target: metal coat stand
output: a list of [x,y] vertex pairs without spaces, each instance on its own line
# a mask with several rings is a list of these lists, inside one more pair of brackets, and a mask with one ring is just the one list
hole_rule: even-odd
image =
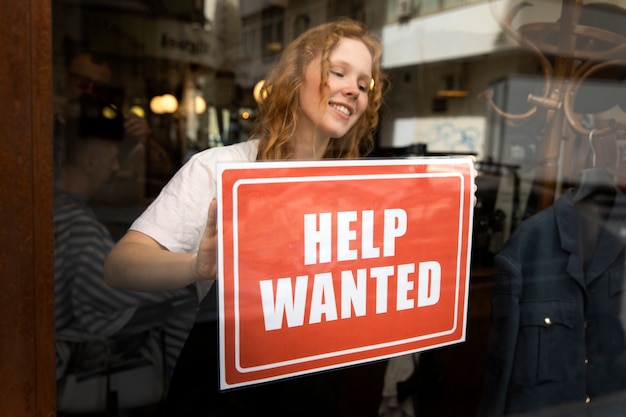
[[[490,107],[497,113],[512,122],[522,122],[532,118],[540,118],[545,127],[537,157],[534,187],[539,210],[553,204],[562,184],[558,184],[559,172],[568,172],[573,169],[571,156],[576,152],[574,140],[567,140],[577,134],[598,140],[603,137],[616,136],[620,128],[616,122],[601,128],[589,128],[583,123],[582,116],[574,111],[574,101],[582,82],[596,74],[611,68],[626,67],[626,37],[610,29],[581,23],[583,0],[562,0],[560,19],[556,22],[529,23],[514,29],[511,22],[522,9],[533,6],[530,2],[522,2],[511,8],[506,15],[501,16],[495,0],[489,0],[493,14],[506,36],[519,46],[529,50],[538,58],[543,74],[543,95],[529,95],[527,99],[531,109],[521,114],[508,113],[498,107],[492,99],[493,93],[488,90],[484,95]],[[626,8],[623,23],[626,27]]]

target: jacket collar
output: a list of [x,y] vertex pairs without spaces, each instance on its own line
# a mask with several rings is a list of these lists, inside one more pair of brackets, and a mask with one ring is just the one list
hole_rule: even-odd
[[562,249],[570,253],[566,271],[584,287],[605,272],[620,254],[624,252],[626,244],[626,196],[616,187],[616,195],[607,221],[603,230],[600,234],[594,253],[589,264],[586,278],[583,268],[583,262],[580,250],[579,224],[581,220],[575,209],[574,195],[575,189],[568,189],[554,204],[554,213]]

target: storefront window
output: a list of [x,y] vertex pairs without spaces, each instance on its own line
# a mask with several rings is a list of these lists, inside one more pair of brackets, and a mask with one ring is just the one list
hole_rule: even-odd
[[440,9],[441,7],[441,1],[439,0],[426,0],[426,1],[421,2],[420,13],[425,14],[431,13],[436,11]]
[[[531,4],[507,1],[252,1],[126,1],[52,0],[53,19],[54,201],[57,405],[59,415],[133,410],[148,415],[164,415],[171,405],[192,407],[187,416],[210,410],[218,415],[241,415],[262,410],[278,415],[373,416],[421,416],[588,415],[616,416],[622,414],[626,400],[625,167],[626,10],[621,2],[536,1]],[[219,331],[215,304],[206,303],[207,292],[217,298],[218,288],[190,283],[159,290],[113,286],[104,282],[104,260],[137,219],[156,201],[173,178],[177,187],[193,189],[183,212],[155,212],[165,223],[186,215],[203,230],[216,173],[202,166],[204,189],[176,173],[210,149],[250,144],[263,99],[273,90],[261,86],[287,46],[307,30],[342,16],[363,21],[382,45],[381,69],[386,78],[383,86],[359,79],[359,94],[384,89],[373,149],[361,160],[438,160],[470,157],[477,174],[471,221],[469,284],[465,293],[463,340],[420,348],[401,355],[392,354],[303,375],[299,374],[229,391],[217,410],[208,399],[217,395],[219,346],[216,339],[196,340]],[[154,245],[176,252],[196,253],[200,236],[188,235],[169,240],[166,236]],[[267,255],[268,266],[289,255],[290,243],[278,249],[272,239],[253,251]],[[330,109],[346,115],[361,108],[332,97]],[[301,340],[302,345],[331,343],[323,333],[316,340]],[[266,207],[263,219],[275,218],[282,208]],[[315,206],[307,192],[289,198]],[[212,325],[194,327],[194,322],[213,314]],[[400,231],[402,216],[395,218],[387,230]],[[299,123],[310,114],[296,114],[284,124]],[[369,327],[360,323],[353,332],[366,336]],[[364,225],[370,212],[364,207],[357,217]],[[395,202],[393,188],[380,199]],[[425,320],[436,324],[442,318],[434,313]],[[376,230],[376,210],[371,210],[372,229]],[[416,206],[429,197],[417,194]],[[328,300],[320,296],[319,305],[327,307]],[[280,229],[281,238],[294,232]],[[333,66],[328,77],[339,76]],[[440,201],[431,206],[444,211]]]

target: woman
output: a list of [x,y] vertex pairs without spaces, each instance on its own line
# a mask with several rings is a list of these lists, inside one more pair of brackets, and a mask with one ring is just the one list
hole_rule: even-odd
[[372,148],[372,135],[378,124],[378,111],[382,102],[383,76],[380,69],[381,48],[362,24],[352,20],[344,19],[309,29],[284,50],[278,63],[268,76],[253,138],[247,142],[207,150],[195,155],[168,183],[157,198],[135,222],[111,252],[105,264],[106,281],[113,286],[149,291],[166,290],[196,284],[204,305],[180,358],[169,395],[169,415],[239,415],[235,408],[241,408],[241,414],[269,412],[273,415],[331,415],[337,411],[333,403],[337,395],[336,385],[338,373],[329,373],[221,394],[217,393],[217,350],[215,320],[215,291],[206,296],[217,273],[216,194],[216,163],[230,161],[279,160],[308,160],[326,158],[357,158]]
[[183,287],[192,283],[216,279],[216,208],[214,200],[216,189],[215,168],[217,161],[297,160],[328,158],[358,158],[362,149],[371,150],[372,136],[378,122],[378,111],[382,100],[379,44],[372,39],[361,24],[350,20],[341,20],[310,29],[293,42],[283,53],[280,61],[268,76],[254,137],[259,138],[221,148],[211,148],[194,156],[163,189],[160,195],[117,244],[108,258],[105,266],[106,280],[110,285],[139,290],[164,290]]

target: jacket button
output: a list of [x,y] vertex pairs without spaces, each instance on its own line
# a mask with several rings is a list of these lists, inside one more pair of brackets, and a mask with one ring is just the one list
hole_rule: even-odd
[[544,320],[544,323],[549,326],[552,324],[550,317],[546,317]]
[[585,403],[588,404],[590,403],[591,399],[589,395],[588,394],[585,398]]

